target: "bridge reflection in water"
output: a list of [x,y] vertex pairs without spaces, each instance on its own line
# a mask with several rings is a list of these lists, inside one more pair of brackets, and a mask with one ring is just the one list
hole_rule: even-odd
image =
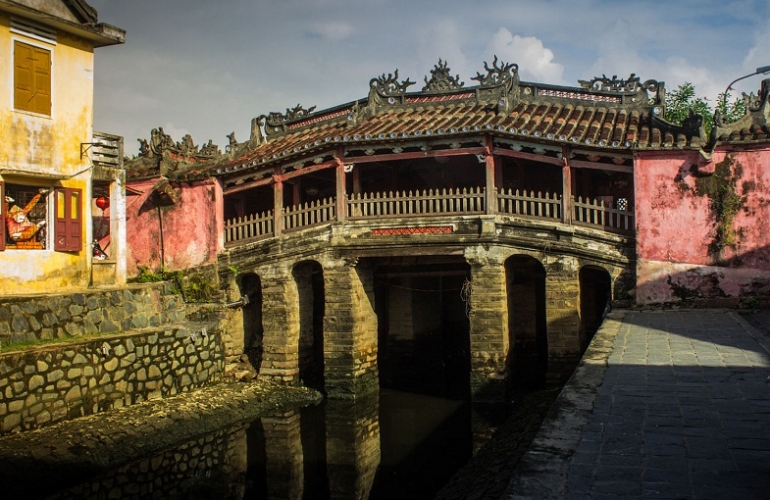
[[152,457],[148,457],[67,490],[53,498],[143,498],[292,499],[416,499],[431,498],[489,437],[496,422],[472,409],[471,403],[393,390],[383,390],[380,394],[357,402],[327,401],[321,404],[273,415],[198,437]]

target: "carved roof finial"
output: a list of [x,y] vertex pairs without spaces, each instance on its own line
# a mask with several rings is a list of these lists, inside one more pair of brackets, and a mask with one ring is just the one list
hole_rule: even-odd
[[421,91],[425,92],[442,92],[451,91],[462,88],[464,86],[464,82],[459,82],[459,75],[452,77],[446,61],[439,59],[438,63],[431,71],[431,78],[429,81],[426,75],[424,79],[426,84]]
[[491,69],[487,63],[488,62],[484,62],[484,67],[487,72],[486,76],[479,73],[471,79],[479,82],[480,87],[511,86],[518,73],[518,65],[511,63],[503,63],[502,60],[498,66],[498,57],[495,54]]

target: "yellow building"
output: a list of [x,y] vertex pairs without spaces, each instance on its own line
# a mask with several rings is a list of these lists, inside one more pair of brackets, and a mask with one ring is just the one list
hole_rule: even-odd
[[[0,228],[0,296],[45,292],[69,291],[96,285],[117,285],[125,283],[124,228],[125,201],[122,162],[122,138],[93,131],[94,48],[124,43],[125,31],[98,21],[96,11],[83,0],[0,0],[0,120],[0,209],[3,213]],[[98,241],[105,253],[94,252],[94,241]]]

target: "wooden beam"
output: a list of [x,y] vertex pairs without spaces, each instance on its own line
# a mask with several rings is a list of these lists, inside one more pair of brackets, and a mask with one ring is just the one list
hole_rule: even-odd
[[522,152],[509,149],[495,148],[492,153],[496,155],[523,159],[556,165],[561,167],[563,164],[561,159],[548,156]]
[[579,160],[570,160],[570,166],[574,168],[582,168],[618,172],[632,174],[634,170],[632,166],[609,164],[603,163],[591,162]]
[[274,181],[274,177],[267,177],[259,180],[248,182],[238,185],[226,188],[222,191],[226,195],[233,194],[238,192],[256,188],[272,184]]
[[343,159],[344,163],[349,164],[355,164],[381,162],[389,162],[403,160],[416,159],[470,155],[484,155],[487,149],[483,147],[475,147],[473,148],[464,148],[445,150],[426,151],[386,154],[356,157],[347,157]]

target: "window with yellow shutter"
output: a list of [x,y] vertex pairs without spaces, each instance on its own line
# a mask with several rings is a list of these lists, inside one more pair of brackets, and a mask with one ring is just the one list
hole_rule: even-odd
[[47,115],[51,115],[51,51],[42,48],[17,41],[14,44],[14,109]]

